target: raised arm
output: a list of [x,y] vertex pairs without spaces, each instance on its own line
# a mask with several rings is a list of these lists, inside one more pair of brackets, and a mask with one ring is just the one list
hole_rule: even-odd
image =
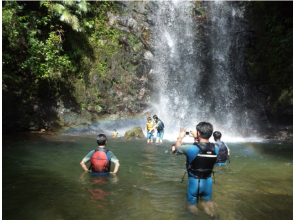
[[183,128],[180,128],[179,136],[178,137],[175,145],[175,149],[177,152],[177,147],[182,145],[182,140],[186,135],[186,128],[182,127]]

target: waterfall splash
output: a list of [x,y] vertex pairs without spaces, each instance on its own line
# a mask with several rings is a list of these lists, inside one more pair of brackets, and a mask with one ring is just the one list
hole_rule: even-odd
[[254,136],[254,132],[259,129],[259,121],[267,122],[259,99],[251,86],[246,75],[244,55],[246,44],[246,39],[242,33],[246,33],[246,27],[239,21],[243,19],[242,8],[235,3],[225,2],[206,2],[202,3],[183,1],[164,1],[158,3],[157,11],[153,13],[155,24],[153,34],[155,45],[155,63],[152,70],[157,82],[157,103],[155,107],[155,113],[165,122],[165,138],[173,138],[177,135],[179,127],[183,126],[189,129],[195,129],[195,125],[202,121],[212,122],[215,130],[221,131],[224,137],[231,137]]

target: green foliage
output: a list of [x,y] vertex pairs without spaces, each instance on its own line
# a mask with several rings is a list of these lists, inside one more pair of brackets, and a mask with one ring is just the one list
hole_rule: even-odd
[[55,32],[50,32],[48,40],[44,43],[33,36],[35,34],[31,34],[28,44],[30,48],[26,51],[30,55],[27,60],[20,64],[21,68],[28,69],[30,73],[36,76],[36,78],[41,78],[45,77],[52,78],[57,76],[60,77],[69,71],[72,71],[73,69],[69,60],[69,58],[66,54],[61,56],[62,48],[61,42],[59,36],[57,36]]
[[60,3],[59,3],[51,1],[42,1],[40,2],[40,6],[44,6],[48,8],[48,10],[51,15],[60,16],[60,20],[70,25],[73,29],[73,30],[80,31],[82,30],[82,26],[80,24],[79,20],[78,15],[82,15],[82,13],[85,13],[89,11],[89,3],[83,0],[81,1],[71,1],[67,0]]
[[[107,12],[116,13],[120,11],[119,3],[112,1],[82,1],[38,1],[26,2],[4,1],[2,9],[2,76],[3,108],[3,118],[7,118],[7,123],[12,119],[19,122],[23,118],[28,118],[28,114],[33,114],[32,105],[36,104],[45,110],[46,116],[45,121],[58,121],[50,109],[60,100],[75,106],[79,110],[84,110],[86,105],[102,114],[108,111],[109,106],[113,106],[120,101],[116,98],[113,87],[125,83],[126,77],[119,81],[120,75],[115,76],[111,70],[113,62],[117,62],[117,66],[121,65],[122,48],[117,39],[127,34],[114,28],[109,25]],[[138,44],[139,40],[135,37],[129,36],[131,43]],[[123,84],[122,88],[131,86]],[[121,66],[120,70],[124,71]]]
[[80,103],[80,106],[81,110],[85,110],[85,104],[84,103]]
[[134,47],[136,44],[140,43],[140,40],[136,37],[130,34],[128,34],[128,41],[130,45]]

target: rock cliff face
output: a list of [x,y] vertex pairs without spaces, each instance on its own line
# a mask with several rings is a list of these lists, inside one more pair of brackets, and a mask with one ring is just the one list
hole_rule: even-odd
[[[196,109],[200,121],[208,111],[214,121],[220,118],[222,123],[233,129],[243,123],[248,128],[255,122],[254,118],[259,118],[264,124],[268,123],[262,108],[266,103],[266,97],[262,95],[262,89],[253,88],[247,75],[248,63],[244,54],[252,39],[256,38],[254,26],[246,15],[246,3],[240,2],[223,3],[218,5],[207,2],[190,2],[182,7],[179,3],[148,1],[138,2],[126,1],[119,3],[121,9],[119,13],[111,11],[106,12],[108,19],[104,23],[105,34],[102,35],[102,40],[96,41],[94,36],[90,40],[95,56],[94,60],[84,58],[83,62],[88,64],[88,70],[80,70],[88,72],[86,80],[72,79],[75,92],[69,96],[60,96],[59,100],[54,103],[39,102],[31,105],[28,110],[21,113],[26,116],[16,122],[24,130],[37,130],[44,129],[56,131],[81,125],[87,129],[90,124],[104,118],[110,118],[114,119],[149,113],[154,113],[180,119],[189,122],[190,118],[184,115],[196,114],[194,110],[189,113],[187,109]],[[235,114],[244,113],[244,117],[239,116],[239,120],[232,120]],[[116,29],[115,34],[111,36],[107,35],[108,29]],[[7,121],[6,125],[12,126],[7,130],[13,130],[14,124]],[[169,7],[168,4],[179,4],[178,7]],[[254,116],[249,122],[247,114]],[[220,83],[216,83],[211,79],[217,79]],[[258,95],[252,95],[253,90]],[[206,90],[207,86],[213,89]],[[191,104],[190,100],[196,100]],[[202,109],[197,107],[203,105]]]
[[[75,107],[66,100],[58,102],[60,104],[56,110],[59,119],[52,124],[50,128],[59,128],[58,124],[64,127],[72,127],[83,124],[89,124],[94,121],[98,121],[104,115],[112,115],[113,118],[125,117],[129,115],[140,114],[152,111],[153,105],[153,95],[156,88],[154,81],[154,75],[152,72],[152,68],[154,61],[154,47],[155,43],[151,33],[154,23],[148,15],[154,11],[156,7],[156,3],[152,2],[120,2],[122,10],[120,14],[109,12],[107,13],[108,17],[107,27],[111,27],[117,29],[120,33],[116,40],[119,42],[117,46],[109,39],[105,38],[100,44],[101,49],[96,50],[99,62],[105,63],[104,74],[107,80],[101,81],[101,71],[92,71],[89,75],[88,85],[84,85],[78,81],[76,83],[76,94],[74,94],[81,108],[77,111]],[[103,52],[103,46],[112,46],[112,53]]]
[[82,81],[76,78],[72,79],[74,83],[74,93],[70,96],[63,96],[55,103],[47,103],[46,105],[35,103],[31,113],[37,116],[29,120],[23,121],[21,127],[25,130],[39,130],[42,128],[49,130],[57,131],[81,125],[87,126],[93,122],[112,115],[112,118],[118,118],[141,113],[147,109],[152,108],[151,99],[153,88],[152,72],[153,52],[150,31],[150,25],[151,21],[148,21],[147,15],[150,9],[148,2],[120,2],[121,9],[119,14],[107,11],[108,21],[104,23],[106,34],[108,29],[116,29],[115,36],[102,35],[103,39],[97,42],[93,39],[92,44],[96,59],[83,61],[88,63],[88,70],[81,70],[89,73],[86,80]]

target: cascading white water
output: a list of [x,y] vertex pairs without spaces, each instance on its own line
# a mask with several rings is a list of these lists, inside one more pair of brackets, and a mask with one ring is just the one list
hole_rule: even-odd
[[156,44],[155,51],[155,62],[152,70],[156,77],[158,90],[158,98],[156,106],[156,113],[165,122],[165,138],[174,137],[178,131],[179,126],[183,126],[189,129],[195,129],[195,125],[202,121],[207,121],[213,124],[215,130],[219,130],[226,136],[253,136],[252,131],[258,127],[257,119],[265,116],[261,114],[262,108],[254,91],[249,84],[244,67],[244,53],[246,44],[240,34],[246,30],[236,20],[242,19],[243,14],[240,8],[228,2],[206,2],[201,6],[194,2],[182,1],[165,1],[157,3],[157,10],[152,18],[155,22],[153,37]]

